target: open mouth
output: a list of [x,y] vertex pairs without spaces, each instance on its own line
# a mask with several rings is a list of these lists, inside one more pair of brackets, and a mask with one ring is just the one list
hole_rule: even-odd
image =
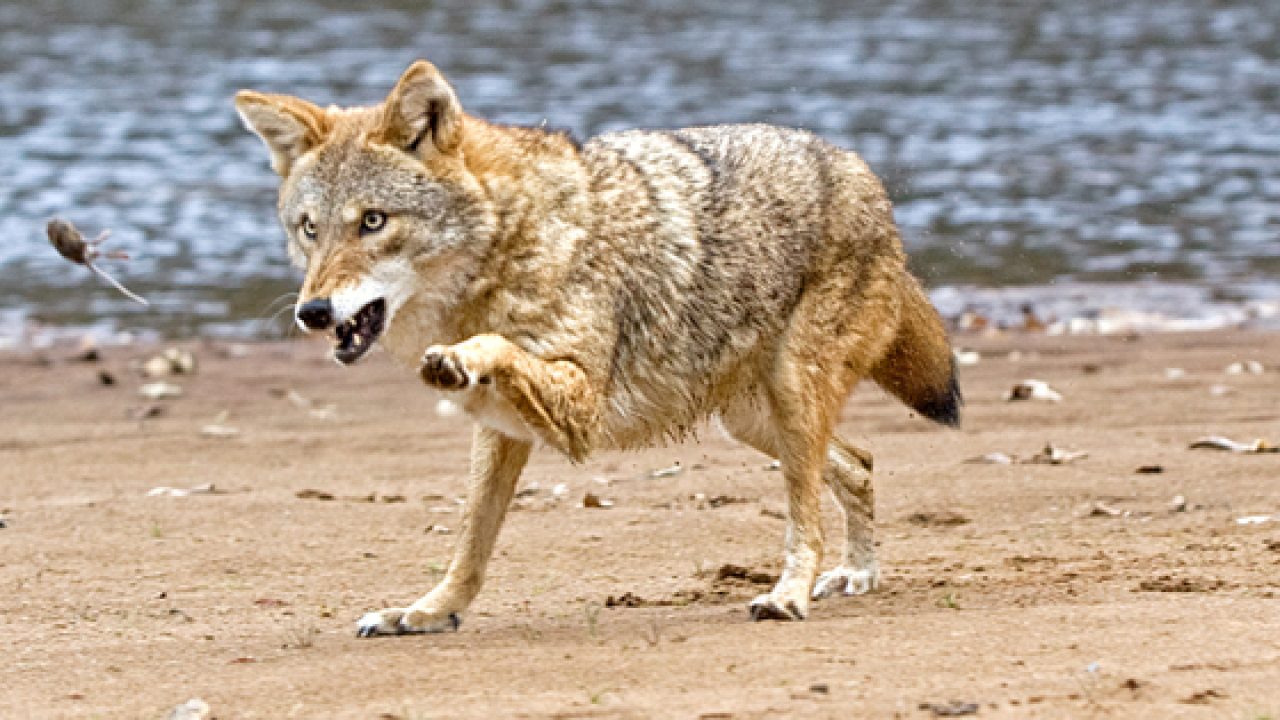
[[336,344],[334,348],[334,358],[343,365],[353,363],[366,354],[384,330],[386,314],[386,301],[380,298],[365,305],[348,320],[335,328]]

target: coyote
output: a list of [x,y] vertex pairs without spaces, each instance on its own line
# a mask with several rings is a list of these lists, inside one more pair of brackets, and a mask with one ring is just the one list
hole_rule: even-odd
[[[578,145],[566,132],[499,125],[465,114],[454,91],[434,65],[421,60],[408,68],[381,106],[322,109],[299,98],[241,90],[234,102],[246,126],[264,140],[281,181],[278,209],[292,259],[306,271],[295,312],[303,330],[331,333],[337,362],[354,364],[378,341],[399,361],[418,365],[422,382],[448,394],[475,420],[469,498],[453,558],[441,583],[409,606],[366,613],[356,624],[360,637],[453,630],[478,591],[519,476],[535,444],[550,446],[578,463],[600,449],[628,449],[682,437],[712,418],[732,437],[780,461],[789,500],[784,569],[774,589],[749,603],[752,619],[802,620],[812,598],[870,591],[880,577],[873,544],[872,457],[832,433],[842,405],[859,379],[869,378],[928,419],[956,426],[961,399],[946,330],[916,280],[909,274],[887,194],[863,160],[804,131],[757,124],[611,133]],[[842,562],[819,576],[822,549],[820,489],[829,486],[847,521]]]

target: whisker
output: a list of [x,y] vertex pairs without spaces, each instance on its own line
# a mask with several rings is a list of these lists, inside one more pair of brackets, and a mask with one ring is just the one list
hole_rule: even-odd
[[[299,294],[295,292],[289,292],[278,296],[266,304],[262,312],[255,317],[250,326],[252,333],[256,335],[265,335],[275,325],[281,314],[292,309],[293,305]],[[288,337],[288,331],[294,329],[294,323],[290,322],[287,326],[286,337]],[[262,316],[265,312],[270,312],[269,316]]]

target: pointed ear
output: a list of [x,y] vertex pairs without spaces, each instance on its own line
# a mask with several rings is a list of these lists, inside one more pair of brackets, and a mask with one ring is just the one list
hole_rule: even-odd
[[375,134],[376,140],[416,155],[429,146],[444,155],[454,151],[460,142],[462,109],[454,92],[440,72],[430,62],[419,60],[407,69],[383,105],[381,122]]
[[282,177],[287,177],[293,165],[299,157],[319,144],[327,133],[324,110],[308,102],[292,96],[266,94],[244,90],[236,94],[235,105],[246,127],[260,137],[270,151],[272,168]]

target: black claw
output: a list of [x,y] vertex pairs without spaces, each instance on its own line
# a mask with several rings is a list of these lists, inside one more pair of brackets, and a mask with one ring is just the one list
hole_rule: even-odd
[[790,619],[799,620],[805,619],[804,615],[797,604],[793,601],[789,601],[787,605],[787,611],[792,615]]
[[457,632],[460,628],[461,620],[460,616],[456,613],[450,613],[449,618],[453,631]]
[[752,621],[771,620],[788,621],[803,620],[804,616],[801,612],[798,605],[793,601],[788,601],[785,608],[778,606],[773,600],[757,603],[753,603],[750,607],[750,616]]

